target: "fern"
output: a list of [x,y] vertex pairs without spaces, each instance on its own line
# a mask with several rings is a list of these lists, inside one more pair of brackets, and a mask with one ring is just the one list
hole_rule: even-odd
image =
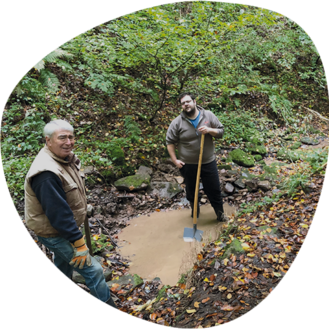
[[60,84],[59,80],[58,80],[57,76],[47,69],[43,69],[40,73],[39,81],[46,87],[48,88],[50,92],[55,92],[57,91]]

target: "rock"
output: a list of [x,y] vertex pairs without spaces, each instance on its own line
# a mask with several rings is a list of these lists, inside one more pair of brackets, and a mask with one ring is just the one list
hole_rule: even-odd
[[239,188],[243,189],[245,188],[245,184],[241,178],[237,180],[233,183],[233,184]]
[[134,175],[125,177],[120,179],[115,182],[114,181],[114,185],[118,190],[135,191],[144,190],[149,186],[151,178],[150,175],[146,174],[136,174]]
[[85,280],[82,275],[75,271],[73,271],[72,280],[76,283],[85,284]]
[[95,214],[102,214],[103,212],[103,210],[101,206],[99,205],[97,206],[96,206],[95,210]]
[[255,160],[258,161],[262,160],[262,156],[259,154],[255,154],[257,155],[254,155]]
[[136,173],[136,174],[140,174],[144,175],[142,174],[152,175],[153,171],[152,169],[145,166],[140,166],[137,172]]
[[294,144],[290,145],[289,149],[290,148],[292,150],[298,149],[302,144],[301,142],[295,142]]
[[282,148],[278,151],[277,155],[277,159],[286,160],[293,162],[295,162],[299,160],[300,159],[300,155],[295,151],[290,150],[288,149]]
[[304,144],[311,145],[317,145],[321,142],[319,140],[315,138],[312,138],[305,136],[303,137],[302,137],[300,141]]
[[178,183],[166,182],[152,182],[151,185],[151,192],[153,195],[157,195],[162,198],[169,198],[169,199],[173,197],[184,190],[181,187]]
[[184,178],[181,176],[176,176],[173,178],[175,178],[178,184],[182,184],[184,182]]
[[174,167],[172,165],[168,164],[159,164],[158,167],[159,170],[164,172],[168,173],[174,170]]
[[89,174],[93,173],[95,168],[93,167],[95,166],[87,166],[83,168],[81,168],[81,172],[82,170],[84,174]]
[[256,191],[258,186],[257,180],[253,178],[252,180],[245,180],[245,182],[246,186],[250,188],[251,191]]
[[224,192],[229,194],[233,193],[234,189],[234,186],[232,184],[228,183],[226,183],[224,187]]
[[220,170],[224,169],[227,170],[231,170],[231,166],[229,165],[218,165],[218,169]]
[[87,207],[87,215],[88,217],[92,217],[94,213],[94,207],[92,205],[88,204]]
[[254,166],[254,163],[255,161],[253,156],[246,153],[240,149],[235,149],[229,153],[229,155],[236,164],[246,167],[250,167]]
[[203,204],[205,204],[207,201],[207,199],[205,198],[201,198],[200,202]]
[[113,284],[119,284],[119,287],[116,289],[119,290],[123,288],[123,286],[129,285],[129,291],[128,289],[126,293],[122,294],[125,295],[131,290],[138,286],[142,285],[144,283],[143,279],[136,274],[133,276],[129,274],[120,277],[117,279],[112,280],[107,282],[107,285],[111,288]]
[[116,212],[117,206],[117,204],[113,202],[114,203],[109,203],[107,204],[105,209],[106,211],[106,213],[112,214]]
[[246,143],[246,148],[247,148],[249,152],[251,152],[255,154],[265,155],[267,152],[267,150],[264,144],[258,144],[250,143]]
[[266,181],[259,181],[258,183],[258,187],[265,192],[269,191],[271,189],[271,185],[269,181],[265,180]]

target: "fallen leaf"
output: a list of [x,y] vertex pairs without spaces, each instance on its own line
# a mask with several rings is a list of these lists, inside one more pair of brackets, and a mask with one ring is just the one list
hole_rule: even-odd
[[199,308],[199,306],[200,302],[195,302],[194,305],[194,307]]
[[194,309],[190,309],[192,310],[186,310],[187,313],[192,314],[190,313],[194,313],[197,311]]
[[210,298],[209,297],[207,298],[202,300],[202,303],[206,303]]
[[152,320],[155,320],[157,318],[157,314],[156,313],[152,313],[150,316],[151,321]]
[[227,304],[225,306],[224,304],[221,308],[221,310],[228,311],[232,311],[234,308],[231,306]]

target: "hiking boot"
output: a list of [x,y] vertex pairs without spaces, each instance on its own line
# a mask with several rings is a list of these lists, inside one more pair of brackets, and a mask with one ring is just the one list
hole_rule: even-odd
[[105,303],[115,308],[117,308],[117,306],[113,300],[111,296]]
[[[197,218],[199,218],[200,210],[200,206],[198,202],[197,209]],[[195,204],[191,203],[190,204],[192,210],[191,211],[191,216],[193,219],[193,215],[194,205]]]
[[217,221],[221,222],[225,222],[229,220],[228,218],[223,212],[219,211],[217,213]]

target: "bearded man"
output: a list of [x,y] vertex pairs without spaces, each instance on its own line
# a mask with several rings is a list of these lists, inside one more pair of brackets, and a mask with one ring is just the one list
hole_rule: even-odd
[[[178,98],[182,108],[181,114],[171,122],[166,135],[166,141],[168,152],[173,162],[179,169],[186,185],[186,197],[189,202],[192,209],[192,218],[194,206],[193,208],[197,172],[200,149],[201,138],[201,134],[205,135],[204,147],[200,177],[201,177],[203,188],[216,214],[218,221],[223,222],[228,220],[224,212],[217,166],[215,158],[215,151],[213,138],[221,138],[223,135],[224,128],[215,115],[210,111],[205,110],[196,104],[195,96],[190,93],[182,93]],[[177,145],[178,155],[178,160],[175,153],[175,145]],[[199,217],[200,208],[198,203],[197,217]]]

